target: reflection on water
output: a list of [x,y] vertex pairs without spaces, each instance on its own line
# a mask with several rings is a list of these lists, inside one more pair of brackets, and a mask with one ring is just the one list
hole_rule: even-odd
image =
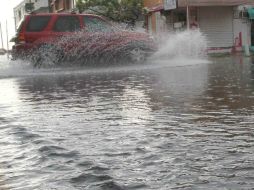
[[210,64],[195,64],[178,67],[166,65],[137,67],[123,69],[119,68],[109,68],[104,71],[97,72],[88,69],[70,70],[63,69],[53,71],[37,70],[23,75],[12,73],[11,79],[3,74],[0,87],[0,189],[129,189],[251,189],[254,185],[253,151],[254,139],[254,119],[253,115],[254,103],[254,77],[251,59],[238,57],[214,58]]

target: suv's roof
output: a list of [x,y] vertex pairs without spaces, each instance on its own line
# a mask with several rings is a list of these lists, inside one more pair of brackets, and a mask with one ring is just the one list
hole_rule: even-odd
[[59,16],[57,15],[64,16],[74,15],[83,16],[96,16],[100,17],[99,15],[93,14],[88,14],[74,13],[32,13],[27,15],[31,16],[35,15],[33,16]]

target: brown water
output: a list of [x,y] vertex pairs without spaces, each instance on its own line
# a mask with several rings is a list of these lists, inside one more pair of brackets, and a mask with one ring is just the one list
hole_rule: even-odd
[[134,189],[155,190],[182,189],[252,189],[254,184],[254,65],[251,58],[236,57],[212,58],[210,62],[190,59],[152,62],[141,66],[128,66],[100,68],[68,68],[34,69],[23,63],[11,63],[2,58],[0,60],[0,189],[28,190],[41,189],[106,189]]

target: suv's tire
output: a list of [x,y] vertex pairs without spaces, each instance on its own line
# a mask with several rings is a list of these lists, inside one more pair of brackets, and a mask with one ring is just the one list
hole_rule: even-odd
[[141,48],[137,47],[129,51],[129,58],[132,63],[142,63],[146,61],[146,52]]
[[132,63],[143,63],[147,61],[150,56],[154,53],[154,51],[150,45],[145,42],[139,41],[141,42],[133,42],[129,44],[128,45],[125,52],[127,53],[127,60]]
[[43,45],[42,45],[33,53],[32,58],[32,62],[34,67],[43,67],[41,66],[49,67],[54,66],[58,64],[62,61],[64,56],[63,57],[63,52],[57,47],[53,45],[47,44]]

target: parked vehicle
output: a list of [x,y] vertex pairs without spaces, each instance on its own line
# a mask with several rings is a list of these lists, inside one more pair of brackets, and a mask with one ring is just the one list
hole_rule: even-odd
[[124,59],[133,62],[142,62],[157,49],[153,40],[149,36],[148,34],[127,31],[119,29],[103,18],[99,16],[90,14],[55,13],[42,13],[40,14],[35,14],[27,15],[18,30],[16,37],[14,38],[15,44],[12,50],[12,55],[14,59],[28,59],[32,60],[35,66],[40,66],[43,62],[60,63],[64,60],[71,60],[75,59],[89,63],[93,60],[97,62],[113,61],[117,62],[118,58]]

